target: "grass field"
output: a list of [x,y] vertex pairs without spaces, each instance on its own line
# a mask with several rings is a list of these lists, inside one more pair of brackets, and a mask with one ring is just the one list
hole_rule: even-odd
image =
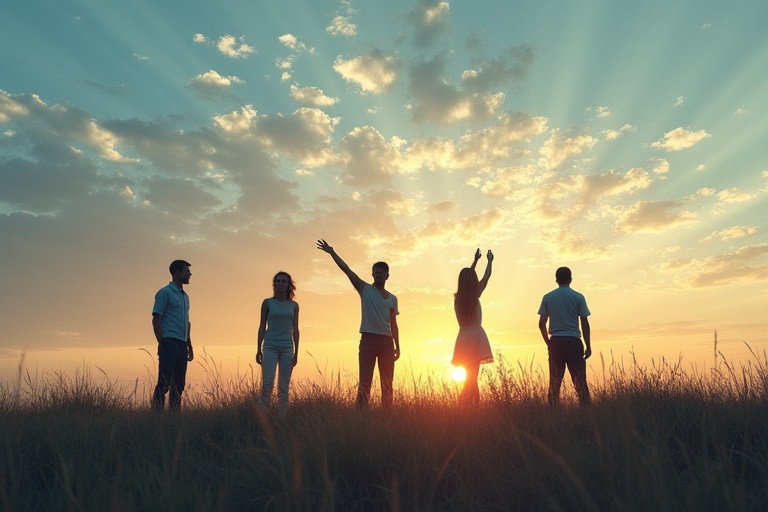
[[261,413],[252,398],[259,387],[251,375],[224,382],[214,370],[199,391],[186,398],[181,414],[152,414],[144,387],[118,385],[88,372],[40,378],[23,372],[18,382],[0,385],[0,508],[4,511],[351,511],[574,511],[764,511],[768,505],[768,367],[764,353],[750,362],[736,367],[721,361],[718,369],[702,374],[684,371],[681,364],[662,361],[650,366],[602,364],[602,374],[592,375],[593,405],[583,411],[576,406],[570,382],[564,388],[564,406],[556,412],[546,406],[546,374],[539,369],[519,367],[502,361],[484,368],[481,405],[466,410],[456,406],[456,387],[430,378],[413,378],[397,388],[394,408],[359,411],[354,408],[354,386],[330,375],[295,384],[287,418]]

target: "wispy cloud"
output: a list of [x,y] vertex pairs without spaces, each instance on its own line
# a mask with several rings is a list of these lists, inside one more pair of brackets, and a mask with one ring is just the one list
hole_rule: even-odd
[[752,236],[756,234],[760,231],[760,228],[753,226],[733,226],[733,227],[718,231],[713,232],[701,241],[709,241],[716,240],[727,241]]
[[679,127],[669,132],[665,133],[663,139],[651,144],[651,147],[664,150],[668,152],[679,151],[689,148],[711,135],[704,130],[692,131]]

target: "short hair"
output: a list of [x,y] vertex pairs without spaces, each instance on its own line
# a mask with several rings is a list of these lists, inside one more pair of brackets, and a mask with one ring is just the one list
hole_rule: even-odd
[[170,274],[173,276],[177,272],[182,270],[185,266],[188,267],[192,265],[184,260],[175,260],[173,261],[172,261],[169,267]]
[[377,267],[383,269],[386,273],[388,276],[389,272],[389,267],[387,263],[382,261],[378,261],[372,265],[372,269],[376,269]]
[[567,267],[561,267],[556,270],[555,278],[558,283],[570,283],[572,280],[572,274],[571,270]]

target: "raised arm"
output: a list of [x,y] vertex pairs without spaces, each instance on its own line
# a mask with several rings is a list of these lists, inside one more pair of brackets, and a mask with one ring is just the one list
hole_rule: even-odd
[[331,255],[334,261],[337,265],[347,276],[354,287],[358,292],[361,290],[364,283],[349,267],[343,260],[324,239],[317,240],[317,248]]
[[473,262],[470,267],[473,271],[474,270],[476,266],[478,261],[481,257],[481,252],[479,248],[475,251]]
[[[481,295],[486,287],[490,278],[492,271],[492,264],[494,256],[491,250],[487,250],[487,265],[483,276],[479,282],[479,290]],[[479,248],[478,251],[479,254]]]

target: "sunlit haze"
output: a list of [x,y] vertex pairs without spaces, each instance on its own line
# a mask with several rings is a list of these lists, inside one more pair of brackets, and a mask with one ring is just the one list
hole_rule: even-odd
[[223,374],[259,372],[254,360],[259,307],[277,270],[290,272],[297,284],[301,339],[296,378],[356,377],[360,299],[344,275],[314,243],[324,237],[359,276],[370,282],[372,262],[390,263],[389,289],[399,297],[402,356],[395,373],[396,382],[433,374],[450,380],[452,350],[458,328],[451,303],[458,275],[478,248],[495,252],[494,273],[482,298],[483,322],[496,356],[514,367],[546,366],[546,350],[537,327],[540,297],[555,287],[555,268],[568,265],[591,310],[593,356],[588,363],[591,379],[612,361],[651,363],[660,357],[702,370],[714,364],[714,332],[723,358],[742,362],[767,346],[768,199],[768,2],[672,1],[357,1],[203,2],[196,0],[3,2],[0,12],[0,282],[0,381],[15,381],[18,367],[44,375],[84,371],[123,381],[155,379],[156,344],[150,324],[154,293],[169,282],[168,264],[177,257],[190,261],[191,335],[198,354],[187,381],[200,383],[214,367]]

